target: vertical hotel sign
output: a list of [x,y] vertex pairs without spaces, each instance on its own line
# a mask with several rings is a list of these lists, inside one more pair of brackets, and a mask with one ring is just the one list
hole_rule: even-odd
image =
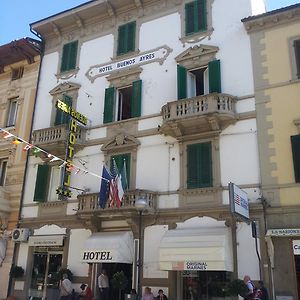
[[61,100],[57,100],[56,104],[56,108],[61,110],[72,118],[70,122],[69,129],[69,133],[66,148],[66,155],[65,159],[66,163],[64,167],[64,170],[62,178],[62,185],[56,190],[57,194],[63,198],[67,197],[71,197],[70,185],[72,164],[74,153],[74,149],[76,141],[77,129],[77,125],[76,120],[84,125],[88,124],[87,123],[87,118],[83,115],[75,110],[70,106],[69,106]]
[[248,220],[249,220],[249,203],[247,193],[234,184],[233,183],[229,183],[228,188],[229,186],[229,200],[230,204],[231,212],[240,216]]

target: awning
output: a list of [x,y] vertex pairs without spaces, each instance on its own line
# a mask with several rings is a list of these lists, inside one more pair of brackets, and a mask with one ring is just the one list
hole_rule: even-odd
[[37,235],[35,236],[30,236],[28,241],[28,245],[31,246],[49,246],[62,246],[63,244],[64,235]]
[[233,271],[232,247],[231,238],[231,232],[229,228],[219,227],[215,228],[187,229],[177,229],[167,231],[161,240],[159,252],[159,265],[161,270],[184,270],[207,271]]
[[133,236],[131,232],[106,232],[102,233],[94,233],[86,240],[83,252],[82,251],[81,261],[88,263],[133,263],[134,254],[133,247]]

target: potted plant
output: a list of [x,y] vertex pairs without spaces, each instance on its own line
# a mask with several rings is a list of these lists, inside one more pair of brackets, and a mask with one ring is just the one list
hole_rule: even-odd
[[24,274],[24,269],[20,266],[13,265],[11,268],[10,272],[10,276],[13,278],[19,278],[23,276]]
[[112,284],[113,288],[118,289],[119,293],[119,300],[121,300],[121,291],[126,289],[124,288],[126,288],[128,284],[128,280],[123,271],[120,271],[115,273],[112,278]]

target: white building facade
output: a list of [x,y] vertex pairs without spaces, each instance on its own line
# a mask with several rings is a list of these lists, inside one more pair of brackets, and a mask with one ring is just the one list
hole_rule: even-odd
[[[262,1],[236,0],[183,1],[179,0],[155,1],[112,0],[108,1],[93,1],[32,24],[32,28],[45,42],[31,144],[45,150],[29,157],[22,211],[21,227],[30,229],[30,240],[16,241],[17,251],[15,264],[22,266],[25,270],[24,280],[14,281],[14,294],[21,297],[55,298],[58,291],[57,271],[62,267],[72,270],[74,287],[77,291],[81,282],[88,283],[97,295],[97,277],[101,269],[106,269],[111,280],[116,272],[123,271],[129,282],[124,292],[149,286],[155,295],[161,287],[171,299],[190,299],[222,297],[222,286],[231,279],[249,274],[254,280],[260,279],[260,269],[250,226],[232,217],[229,206],[228,183],[233,182],[247,192],[250,205],[250,217],[260,222],[260,231],[264,230],[261,214],[255,108],[249,38],[240,20],[264,7]],[[111,169],[114,160],[121,172],[125,161],[128,186],[120,208],[109,205],[109,199],[104,209],[100,207],[99,194],[103,165]],[[85,117],[71,120],[57,105],[58,100]],[[63,184],[72,195],[59,197],[56,190]],[[116,292],[111,281],[111,299],[117,299]],[[138,210],[137,203],[146,205],[142,210]],[[72,160],[66,167],[63,162],[68,159]],[[69,137],[70,122],[73,132]]]

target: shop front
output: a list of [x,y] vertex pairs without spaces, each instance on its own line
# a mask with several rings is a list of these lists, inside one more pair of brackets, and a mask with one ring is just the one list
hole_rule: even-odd
[[211,299],[215,297],[224,297],[224,285],[230,280],[230,275],[233,271],[232,245],[231,242],[231,233],[229,228],[215,228],[180,229],[170,230],[166,232],[161,241],[159,252],[159,260],[160,270],[164,270],[176,272],[177,284],[177,294],[181,300]]

